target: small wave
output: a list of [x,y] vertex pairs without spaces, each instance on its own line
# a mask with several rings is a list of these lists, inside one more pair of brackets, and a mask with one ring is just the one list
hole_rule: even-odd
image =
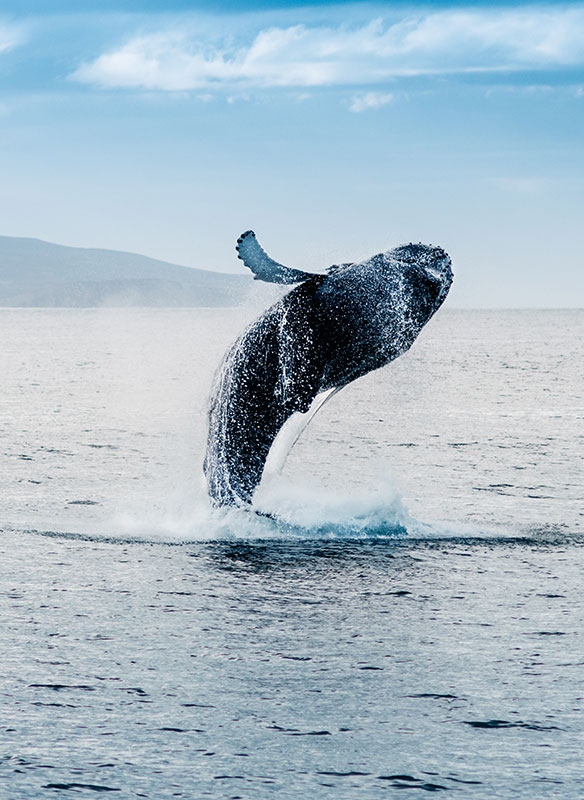
[[279,477],[258,491],[253,508],[212,508],[207,499],[200,498],[188,509],[163,511],[155,519],[150,513],[147,520],[140,514],[124,513],[116,515],[112,527],[121,532],[126,540],[139,538],[170,543],[235,540],[360,539],[397,538],[405,536],[417,526],[393,488],[386,487],[349,496],[328,490],[292,484]]
[[153,507],[127,508],[104,518],[53,520],[49,528],[46,523],[5,525],[4,530],[72,540],[100,541],[105,543],[178,545],[219,542],[289,542],[314,541],[422,543],[435,547],[441,542],[465,544],[526,544],[533,545],[584,544],[584,537],[553,525],[529,529],[444,521],[421,522],[410,514],[397,490],[388,477],[376,486],[359,492],[342,493],[338,490],[291,482],[278,474],[261,486],[256,494],[254,506],[249,508],[213,508],[203,491],[185,500],[185,494],[168,496],[165,503],[159,502]]
[[371,538],[403,536],[415,529],[417,525],[407,510],[400,495],[392,484],[386,483],[370,489],[351,494],[325,488],[291,483],[279,477],[261,486],[255,497],[256,510],[260,513],[272,516],[280,529],[291,535],[324,538]]
[[278,475],[258,492],[252,508],[214,508],[204,495],[191,497],[188,503],[174,496],[154,507],[128,508],[117,512],[108,518],[53,520],[49,529],[44,525],[11,525],[10,529],[39,534],[49,537],[122,543],[177,544],[220,541],[310,540],[367,540],[404,538],[410,533],[420,533],[421,527],[411,517],[393,486],[387,485],[355,494],[345,494],[327,489],[290,483]]

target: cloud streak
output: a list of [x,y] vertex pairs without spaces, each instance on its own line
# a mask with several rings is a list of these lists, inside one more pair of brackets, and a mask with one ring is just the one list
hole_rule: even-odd
[[22,31],[14,27],[0,23],[0,53],[7,52],[22,43],[24,37]]
[[72,76],[74,80],[102,87],[170,91],[200,90],[222,87],[288,87],[369,86],[406,76],[573,68],[584,64],[584,5],[482,9],[459,9],[413,14],[389,21],[379,18],[360,25],[271,27],[259,31],[247,41],[230,42],[217,46],[191,32],[168,30],[132,37],[117,49],[102,54],[94,60],[81,65]]

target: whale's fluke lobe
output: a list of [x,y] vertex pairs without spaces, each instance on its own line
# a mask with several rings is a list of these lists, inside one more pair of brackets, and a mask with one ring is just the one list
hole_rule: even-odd
[[242,233],[237,240],[236,248],[239,259],[243,261],[244,265],[250,269],[254,275],[254,279],[272,283],[289,284],[294,284],[311,278],[313,274],[287,267],[270,258],[261,246],[252,230]]

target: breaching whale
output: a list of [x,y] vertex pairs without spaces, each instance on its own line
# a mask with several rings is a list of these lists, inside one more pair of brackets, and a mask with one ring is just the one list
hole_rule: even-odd
[[238,256],[260,281],[297,285],[248,326],[228,350],[217,373],[210,400],[208,416],[209,426],[204,468],[210,498],[216,506],[248,506],[261,479],[268,452],[282,425],[295,412],[306,412],[318,394],[343,387],[355,379],[394,360],[411,346],[424,325],[442,304],[453,280],[450,257],[438,246],[409,243],[361,262],[332,265],[325,274],[315,274],[287,267],[272,260],[261,247],[253,231],[245,231],[237,241]]

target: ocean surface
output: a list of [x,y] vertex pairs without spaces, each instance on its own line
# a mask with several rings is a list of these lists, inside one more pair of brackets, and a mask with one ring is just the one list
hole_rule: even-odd
[[392,364],[344,389],[323,406],[289,453],[280,471],[274,458],[256,498],[258,508],[276,515],[277,521],[243,511],[213,512],[206,501],[201,467],[206,433],[206,402],[215,368],[230,341],[254,314],[252,309],[129,309],[79,310],[1,309],[0,520],[1,573],[0,590],[0,795],[8,800],[102,794],[125,798],[313,799],[419,797],[435,791],[468,798],[584,798],[584,378],[584,311],[439,311],[409,352]]

